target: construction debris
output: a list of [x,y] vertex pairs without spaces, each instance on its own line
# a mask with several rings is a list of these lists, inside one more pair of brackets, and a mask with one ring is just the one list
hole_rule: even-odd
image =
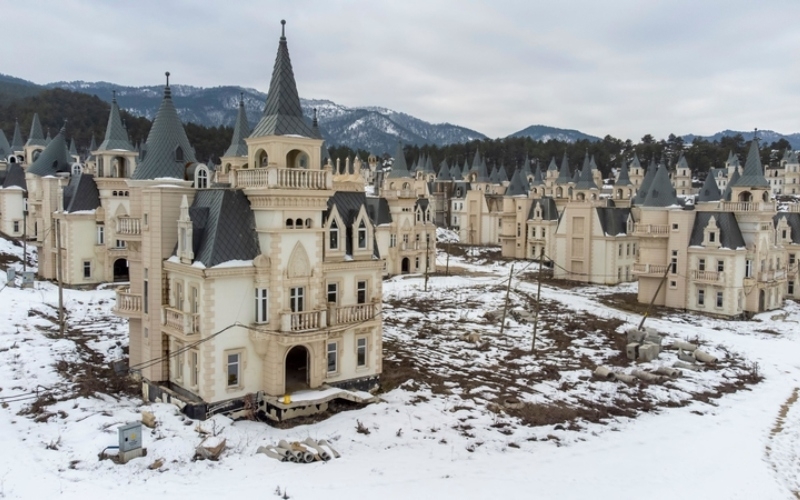
[[328,461],[334,458],[340,458],[341,455],[325,440],[316,441],[308,437],[304,442],[288,442],[284,440],[280,440],[277,446],[263,446],[258,448],[257,452],[282,462],[305,463],[309,463],[317,461]]

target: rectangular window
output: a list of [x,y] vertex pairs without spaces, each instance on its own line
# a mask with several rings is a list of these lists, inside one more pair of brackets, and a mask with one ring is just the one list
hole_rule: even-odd
[[234,354],[227,354],[227,387],[236,387],[240,385],[240,369],[241,353],[236,353]]
[[144,267],[143,271],[143,275],[144,279],[143,284],[143,309],[144,313],[148,313],[149,293],[148,273],[148,269]]
[[176,369],[175,372],[175,376],[176,380],[181,381],[183,380],[184,370],[184,359],[183,344],[179,342],[175,342],[175,353],[176,351],[175,360],[175,365]]
[[752,260],[747,259],[749,260],[746,260],[745,273],[745,277],[747,278],[751,278],[752,276]]
[[365,304],[367,301],[367,281],[357,281],[357,304]]
[[698,295],[697,302],[699,306],[703,306],[705,301],[705,291],[701,289],[702,290],[698,290]]
[[255,319],[256,323],[266,323],[269,321],[268,314],[268,288],[255,288]]
[[13,221],[13,232],[18,234],[20,225],[19,221]]
[[397,238],[396,234],[391,234],[390,237],[390,248],[392,248],[396,247],[397,242]]
[[676,250],[672,250],[672,256],[670,265],[672,274],[677,274],[677,259],[678,251]]
[[336,373],[338,370],[338,344],[335,342],[327,342],[327,369],[328,373]]
[[184,306],[183,283],[180,281],[175,281],[175,308],[180,311],[184,311]]
[[294,287],[290,289],[290,310],[293,312],[300,312],[304,311],[304,287]]
[[357,367],[365,367],[367,364],[367,337],[362,337],[357,339]]
[[673,223],[672,226],[672,230],[677,231],[679,227],[677,223]]
[[712,243],[716,241],[716,233],[714,232],[710,232],[709,235],[709,242],[713,242]]
[[409,241],[409,236],[408,234],[404,234],[403,237],[403,243],[406,243],[406,245]]
[[794,265],[796,261],[796,258],[794,253],[790,253],[788,256],[788,261],[789,265]]
[[671,282],[670,280],[670,288],[674,289],[677,288],[677,281],[672,280]]
[[794,295],[794,288],[795,282],[790,280],[787,284],[787,293],[790,295]]
[[367,249],[367,230],[364,222],[362,221],[358,228],[358,249]]
[[88,279],[91,278],[91,262],[89,261],[84,261],[83,264],[83,275],[84,279]]
[[190,386],[197,386],[199,379],[199,355],[197,351],[190,351],[189,355],[189,359],[190,381]]
[[327,283],[327,303],[338,304],[338,283]]
[[630,243],[627,243],[626,246],[626,256],[630,256],[630,252],[631,248],[630,247]]
[[701,271],[705,271],[705,259],[701,258],[698,262],[698,270]]
[[339,230],[336,221],[332,221],[329,233],[329,246],[332,251],[338,249],[338,234]]
[[419,270],[420,265],[420,261],[419,257],[415,257],[415,270]]
[[717,263],[717,272],[724,272],[724,261],[722,260],[718,260]]
[[190,287],[190,301],[191,311],[194,315],[199,313],[199,289],[195,286]]
[[104,243],[104,225],[98,225],[97,228],[97,240],[96,240],[98,245],[103,245]]
[[622,257],[623,253],[623,246],[621,243],[618,247],[618,256],[621,257]]
[[724,301],[724,295],[722,291],[718,291],[716,294],[716,307],[721,308],[723,307]]

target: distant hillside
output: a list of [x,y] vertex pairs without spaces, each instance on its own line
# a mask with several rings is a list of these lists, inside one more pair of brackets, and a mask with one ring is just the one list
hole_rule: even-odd
[[573,143],[580,140],[600,141],[600,138],[586,134],[577,130],[556,128],[543,125],[532,125],[524,129],[509,135],[508,137],[529,137],[534,140],[539,141],[546,142],[550,140]]
[[[783,134],[769,130],[758,130],[757,134],[763,144],[770,144],[784,138],[791,144],[792,148],[796,150],[800,149],[800,133]],[[725,130],[710,136],[702,136],[691,134],[682,136],[686,143],[691,143],[696,137],[712,141],[718,141],[724,137],[733,137],[739,134],[743,137],[745,141],[751,141],[754,135],[754,131],[741,131]]]

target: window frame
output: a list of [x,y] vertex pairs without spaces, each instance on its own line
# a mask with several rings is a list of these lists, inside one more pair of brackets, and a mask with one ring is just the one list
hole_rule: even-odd
[[[328,341],[326,344],[326,371],[329,376],[334,375],[339,373],[339,354],[338,341]],[[333,369],[330,367],[333,366]]]
[[[226,381],[225,385],[227,390],[236,390],[240,389],[244,386],[243,379],[245,362],[244,364],[244,349],[236,349],[224,351],[223,356],[226,377]],[[236,367],[236,380],[232,383],[230,370],[232,365]],[[232,356],[236,358],[236,362],[231,360]]]
[[257,287],[254,289],[255,297],[254,296],[255,304],[255,313],[254,315],[256,324],[263,324],[269,322],[269,289],[265,287]]
[[[339,283],[336,281],[329,281],[326,285],[326,299],[328,304],[339,305]],[[331,300],[332,295],[334,300]]]
[[368,347],[369,343],[368,341],[368,337],[364,336],[356,337],[356,368],[359,369],[367,368],[369,365]]
[[83,274],[83,278],[86,279],[91,279],[92,277],[92,270],[91,261],[84,261],[82,262]]
[[366,304],[368,296],[368,280],[356,280],[356,294],[357,304]]

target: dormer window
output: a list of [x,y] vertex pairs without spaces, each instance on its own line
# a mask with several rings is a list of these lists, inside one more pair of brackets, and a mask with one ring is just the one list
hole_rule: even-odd
[[331,224],[329,232],[329,246],[331,250],[338,250],[339,246],[339,230],[337,222],[334,220]]
[[198,167],[198,168],[195,174],[195,187],[198,189],[204,189],[208,188],[208,179],[209,175],[207,169],[203,167]]
[[183,162],[184,160],[184,153],[183,149],[179,146],[178,146],[175,151],[175,158],[176,162]]
[[367,249],[367,230],[365,222],[362,220],[358,227],[358,249]]
[[76,163],[72,165],[72,175],[74,175],[76,176],[81,174],[82,172],[82,168],[80,164]]
[[708,239],[710,243],[715,243],[716,241],[716,233],[715,231],[711,231],[710,233],[709,231],[709,237]]

